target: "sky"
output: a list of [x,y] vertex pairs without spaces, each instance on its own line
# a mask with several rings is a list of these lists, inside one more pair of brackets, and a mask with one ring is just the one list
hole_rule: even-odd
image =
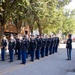
[[64,7],[67,8],[71,10],[75,9],[75,0],[73,0],[69,3],[70,4]]

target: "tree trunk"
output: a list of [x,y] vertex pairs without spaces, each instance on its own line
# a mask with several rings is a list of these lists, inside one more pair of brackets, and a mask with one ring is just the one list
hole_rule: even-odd
[[1,47],[1,42],[2,30],[2,26],[0,22],[0,45]]
[[21,31],[21,28],[22,24],[21,26],[22,22],[20,21],[18,21],[17,25],[16,29],[17,27],[18,35]]
[[39,31],[39,35],[41,36],[42,34],[42,30],[41,26],[39,22],[37,22],[38,27]]
[[4,18],[1,24],[1,34],[4,34],[4,30],[5,20]]
[[2,7],[4,10],[2,13],[3,14],[1,24],[1,34],[4,34],[4,26],[6,23],[6,19],[5,15],[6,13],[5,12],[5,7],[6,9],[5,3],[2,2]]

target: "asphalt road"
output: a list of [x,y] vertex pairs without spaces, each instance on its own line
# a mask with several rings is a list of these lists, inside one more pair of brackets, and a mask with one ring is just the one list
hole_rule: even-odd
[[2,62],[1,60],[0,63],[0,75],[73,75],[71,74],[75,75],[75,73],[73,72],[72,72],[75,68],[75,51],[74,46],[75,44],[73,43],[72,58],[72,60],[71,61],[67,61],[66,59],[67,57],[66,53],[65,44],[63,44],[59,45],[59,48],[58,53],[52,54],[54,55],[49,55],[47,58],[47,56],[44,58],[40,58],[40,60],[35,60],[34,62],[30,62],[30,56],[27,60],[27,63],[24,65],[19,64],[21,63],[21,60],[17,60],[17,56],[13,57],[15,58],[13,63],[7,62],[9,61],[8,57],[6,57],[6,61]]

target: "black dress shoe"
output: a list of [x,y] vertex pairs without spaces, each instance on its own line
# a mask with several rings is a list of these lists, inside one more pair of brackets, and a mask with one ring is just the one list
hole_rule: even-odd
[[20,64],[24,64],[26,63],[22,63]]
[[21,64],[23,64],[22,62]]
[[26,64],[24,63],[23,63],[24,65]]
[[65,59],[68,60],[70,59]]
[[40,60],[40,58],[37,59]]
[[4,61],[6,60],[2,60],[0,61]]
[[16,55],[18,54],[13,54]]
[[69,60],[71,60],[70,58]]
[[34,62],[34,60],[29,60],[32,62]]
[[18,59],[16,60],[20,60],[22,59]]
[[12,62],[14,61],[10,61],[8,62]]

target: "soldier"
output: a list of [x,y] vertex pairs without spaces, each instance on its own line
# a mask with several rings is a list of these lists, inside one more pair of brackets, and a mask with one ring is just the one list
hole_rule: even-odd
[[9,51],[10,61],[8,62],[13,62],[14,56],[15,45],[16,46],[15,40],[12,34],[11,34],[8,47]]
[[56,37],[56,47],[55,51],[57,54],[59,42],[59,37]]
[[30,54],[30,49],[31,51],[30,47],[30,43],[31,37],[29,35],[28,40],[28,54]]
[[28,45],[28,40],[27,42],[26,36],[24,36],[22,42],[22,63],[20,64],[26,64],[26,53]]
[[53,51],[52,45],[53,47],[53,40],[50,36],[49,40],[50,42],[49,53],[51,55]]
[[53,38],[53,54],[55,53],[56,45],[56,41],[54,36]]
[[57,37],[57,50],[58,52],[59,41],[60,43],[59,37]]
[[26,58],[28,58],[28,54],[30,45],[30,39],[28,35],[26,35],[27,45],[28,43],[26,53]]
[[37,44],[36,55],[36,59],[39,59],[40,57],[40,52],[42,44],[42,42],[39,35],[37,35],[36,42],[37,40]]
[[1,61],[5,61],[5,52],[7,48],[7,40],[5,35],[4,34],[1,42]]
[[48,56],[48,54],[50,43],[48,36],[47,34],[46,36],[46,40],[45,38],[46,41],[46,45],[45,56]]
[[37,47],[36,48],[37,44],[36,41],[34,37],[34,35],[31,35],[30,45],[31,49],[30,47],[31,51],[30,50],[31,55],[31,60],[29,60],[33,62],[34,61],[34,57],[35,51]]
[[43,35],[42,37],[41,41],[42,39],[42,44],[41,53],[41,57],[44,57],[45,55],[46,45],[46,41]]
[[55,41],[54,39],[55,44],[54,53],[58,52],[57,51],[56,46],[57,48],[57,37],[56,36],[54,37]]
[[72,48],[72,44],[71,33],[70,35],[69,33],[68,38],[66,45],[67,51],[67,55],[68,59],[66,60],[71,60],[71,54]]
[[19,40],[19,35],[17,35],[16,40],[16,44],[15,51],[15,55],[19,54],[18,53],[18,46],[19,42],[18,44]]
[[17,46],[18,52],[18,60],[21,60],[21,56],[22,50],[22,37],[23,36],[19,35],[19,41],[18,39],[17,44],[18,48]]

